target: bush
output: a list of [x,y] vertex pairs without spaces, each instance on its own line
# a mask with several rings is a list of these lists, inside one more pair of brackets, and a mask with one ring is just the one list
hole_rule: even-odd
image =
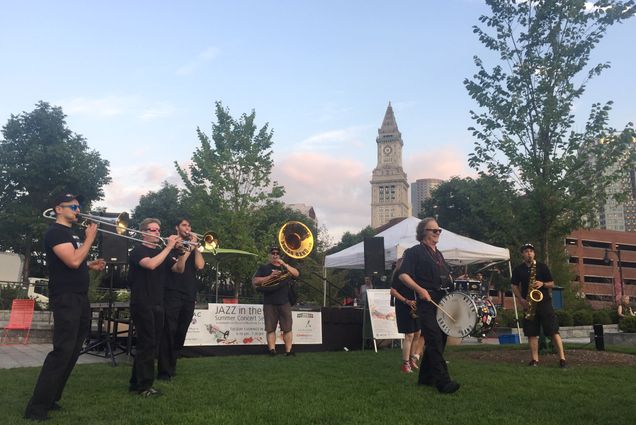
[[[497,311],[496,323],[498,327],[516,327],[515,315],[513,309],[501,309]],[[522,318],[520,315],[520,323]]]
[[579,310],[574,312],[573,311],[572,317],[573,321],[573,325],[576,326],[591,325],[592,323],[593,316],[591,311],[587,310]]
[[570,311],[564,310],[556,310],[555,312],[557,316],[559,325],[562,326],[573,326],[573,319],[572,314]]
[[610,312],[610,311],[606,309],[601,309],[603,310],[597,310],[593,312],[593,324],[602,324],[604,325],[612,323]]
[[620,320],[618,326],[620,331],[631,333],[636,333],[636,316],[628,316],[630,317],[625,317]]
[[20,285],[2,285],[0,288],[0,310],[11,310],[13,300],[17,298],[26,298],[26,290]]

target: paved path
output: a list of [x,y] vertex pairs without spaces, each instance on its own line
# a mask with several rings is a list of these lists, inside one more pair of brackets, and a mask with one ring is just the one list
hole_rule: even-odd
[[[24,367],[41,367],[47,355],[53,348],[52,344],[30,344],[24,345],[21,344],[17,345],[6,345],[0,346],[0,369],[4,369]],[[110,362],[110,358],[106,358],[101,356],[97,356],[84,354],[79,357],[77,364],[97,363]],[[124,354],[116,358],[118,364],[128,360]]]

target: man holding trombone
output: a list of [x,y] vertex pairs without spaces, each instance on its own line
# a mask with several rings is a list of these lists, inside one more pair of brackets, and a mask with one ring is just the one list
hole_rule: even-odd
[[137,393],[144,397],[161,395],[159,391],[152,387],[155,375],[155,361],[164,323],[164,311],[163,301],[165,280],[170,272],[183,273],[185,261],[184,255],[176,259],[174,248],[181,239],[178,235],[172,235],[167,238],[160,238],[161,222],[154,218],[146,218],[140,224],[140,234],[142,238],[142,244],[135,247],[131,252],[129,258],[130,267],[128,280],[131,286],[131,301],[130,306],[131,314],[137,333],[136,351],[130,381],[129,390]]
[[176,365],[178,352],[183,348],[187,332],[193,316],[196,300],[197,287],[196,272],[202,270],[205,264],[203,256],[198,247],[198,234],[192,233],[190,220],[181,217],[175,224],[175,229],[178,236],[186,242],[182,258],[185,263],[183,273],[169,272],[166,282],[164,297],[164,326],[160,346],[158,364],[158,373],[157,378],[161,380],[169,380],[176,375]]
[[41,370],[32,396],[25,411],[24,418],[41,421],[48,419],[48,411],[61,408],[58,404],[67,381],[73,369],[90,328],[90,307],[87,293],[89,285],[89,269],[103,271],[106,263],[103,259],[85,262],[97,233],[97,224],[88,224],[85,231],[85,239],[82,245],[71,229],[72,224],[77,222],[80,209],[81,196],[66,193],[55,197],[52,203],[55,216],[55,223],[51,224],[44,236],[44,247],[49,273],[50,306],[54,316],[53,349],[47,356]]

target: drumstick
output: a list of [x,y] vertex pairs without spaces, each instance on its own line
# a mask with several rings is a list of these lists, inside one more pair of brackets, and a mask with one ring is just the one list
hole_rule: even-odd
[[456,322],[456,320],[447,312],[440,306],[432,300],[429,301],[434,305],[450,318],[453,322]]

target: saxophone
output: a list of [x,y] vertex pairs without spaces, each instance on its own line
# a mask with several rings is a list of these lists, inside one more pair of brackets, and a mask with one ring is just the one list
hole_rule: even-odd
[[536,260],[533,260],[530,271],[530,274],[528,286],[528,293],[526,299],[528,303],[528,308],[524,317],[529,320],[533,320],[535,316],[536,312],[536,305],[543,300],[543,294],[540,290],[536,288]]

